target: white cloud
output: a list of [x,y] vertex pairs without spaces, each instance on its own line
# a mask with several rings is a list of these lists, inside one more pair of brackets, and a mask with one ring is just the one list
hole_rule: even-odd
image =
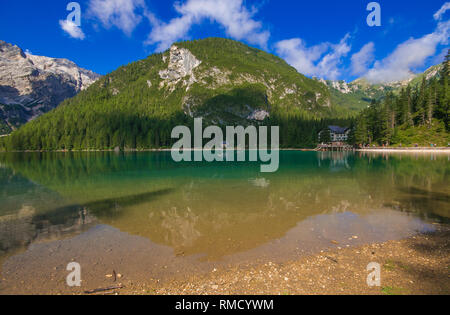
[[262,30],[262,23],[253,19],[254,11],[249,11],[244,5],[242,0],[187,0],[187,2],[175,4],[175,10],[181,15],[166,23],[158,21],[153,15],[148,15],[153,28],[146,43],[150,45],[157,44],[157,51],[162,51],[168,48],[175,41],[186,38],[192,26],[201,23],[206,20],[220,24],[225,30],[226,34],[231,37],[238,40],[245,40],[250,43],[266,48],[270,33],[267,31]]
[[145,0],[90,0],[88,10],[89,15],[99,19],[105,28],[117,27],[129,36],[140,22],[142,21],[142,12],[146,11]]
[[441,8],[441,9],[434,14],[434,19],[437,20],[441,20],[443,15],[444,15],[446,11],[450,10],[450,2],[446,2]]
[[299,38],[281,41],[276,44],[276,50],[278,54],[299,71],[299,72],[309,76],[315,76],[335,80],[342,74],[340,67],[343,58],[350,52],[351,48],[350,44],[348,43],[350,35],[346,34],[342,40],[337,44],[325,43],[310,47],[307,47],[304,41]]
[[61,28],[73,38],[83,40],[85,39],[85,35],[80,27],[77,26],[74,22],[67,20],[60,20],[59,23]]
[[375,63],[374,66],[365,76],[370,82],[375,83],[393,82],[408,79],[411,75],[413,69],[424,65],[427,59],[435,55],[439,45],[447,45],[449,40],[450,30],[450,21],[448,21],[439,23],[435,31],[420,38],[416,39],[411,39],[397,46],[397,48],[388,56],[384,59]]
[[367,72],[368,68],[373,61],[374,59],[374,54],[375,46],[373,42],[371,42],[363,46],[363,47],[360,51],[352,55],[351,60],[351,64],[352,74],[355,75],[359,75]]

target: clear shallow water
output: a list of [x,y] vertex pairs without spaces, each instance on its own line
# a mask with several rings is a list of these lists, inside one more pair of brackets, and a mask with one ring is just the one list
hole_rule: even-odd
[[169,152],[124,153],[52,153],[0,154],[0,264],[7,281],[18,281],[43,268],[63,269],[70,260],[82,261],[94,275],[96,269],[111,265],[119,266],[137,277],[179,272],[184,269],[199,270],[216,263],[236,263],[290,259],[302,254],[338,246],[344,246],[403,238],[418,232],[434,230],[432,223],[448,223],[450,218],[449,155],[415,154],[386,155],[282,151],[280,169],[275,174],[259,173],[259,163],[173,163]]

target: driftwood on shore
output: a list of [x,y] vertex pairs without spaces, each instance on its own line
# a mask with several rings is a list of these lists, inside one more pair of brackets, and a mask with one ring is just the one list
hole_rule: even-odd
[[104,288],[100,288],[91,290],[84,291],[85,294],[93,294],[103,292],[114,290],[116,290],[124,288],[125,287],[121,284],[118,285]]

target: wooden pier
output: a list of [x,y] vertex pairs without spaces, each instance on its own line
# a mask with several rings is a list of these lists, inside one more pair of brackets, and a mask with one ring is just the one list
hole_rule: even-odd
[[343,143],[333,143],[331,144],[320,144],[316,149],[316,151],[353,151],[354,149],[354,147],[350,145]]

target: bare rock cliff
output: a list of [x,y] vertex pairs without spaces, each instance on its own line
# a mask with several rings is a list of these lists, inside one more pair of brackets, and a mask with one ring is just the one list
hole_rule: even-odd
[[0,134],[16,129],[21,125],[56,107],[64,100],[74,96],[80,91],[86,89],[101,76],[90,71],[80,68],[74,63],[66,59],[61,59],[38,56],[26,53],[19,47],[0,40]]

